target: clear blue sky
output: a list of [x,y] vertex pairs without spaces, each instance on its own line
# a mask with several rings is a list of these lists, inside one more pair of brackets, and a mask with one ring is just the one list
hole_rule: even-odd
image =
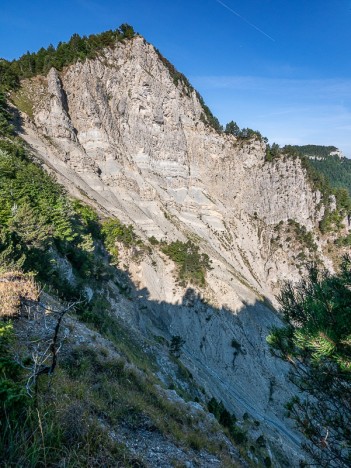
[[0,56],[11,60],[27,51],[36,51],[42,46],[66,40],[75,32],[89,34],[115,28],[126,21],[152,43],[182,72],[185,73],[223,124],[233,119],[242,127],[249,127],[260,130],[263,135],[280,144],[332,144],[339,147],[351,158],[351,0],[134,0],[63,0],[59,1],[41,0],[0,0]]

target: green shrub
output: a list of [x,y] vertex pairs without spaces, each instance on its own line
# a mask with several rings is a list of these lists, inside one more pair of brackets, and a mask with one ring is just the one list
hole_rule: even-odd
[[178,265],[179,277],[182,282],[188,281],[203,286],[205,283],[205,275],[207,270],[211,269],[211,262],[207,254],[204,253],[200,254],[199,249],[193,242],[189,241],[185,243],[180,241],[176,241],[169,244],[162,243],[161,251],[169,257]]
[[240,351],[241,349],[241,345],[234,337],[231,342],[231,345],[235,350]]
[[220,423],[222,425],[227,428],[231,429],[237,420],[234,414],[230,414],[223,404],[222,402],[218,402],[213,396],[209,401],[207,405],[209,412],[213,414]]
[[265,157],[265,161],[270,162],[271,162],[277,159],[281,156],[281,151],[279,145],[275,143],[274,143],[271,145],[267,144],[266,147]]
[[341,237],[335,240],[335,244],[339,246],[345,247],[346,246],[350,246],[351,244],[351,234],[346,235],[348,236]]
[[[25,272],[35,272],[38,280],[66,300],[74,300],[81,296],[84,283],[87,279],[96,280],[109,275],[107,267],[100,258],[96,258],[97,247],[101,245],[102,235],[98,217],[92,208],[76,200],[70,200],[62,187],[39,166],[34,163],[22,141],[7,128],[6,132],[0,129],[0,196],[1,202],[0,211],[0,263],[2,269],[19,269]],[[59,269],[60,258],[68,260],[73,268],[75,282],[70,284]],[[2,105],[0,93],[0,116],[8,120],[6,106]]]
[[159,243],[159,242],[156,238],[155,236],[151,236],[149,239],[149,242],[153,245],[158,245]]
[[247,435],[245,431],[236,426],[233,426],[230,430],[230,434],[234,441],[235,442],[240,445],[241,445],[245,444],[248,440]]
[[105,245],[112,257],[115,262],[119,261],[118,260],[118,248],[117,243],[119,242],[128,247],[132,246],[136,240],[136,236],[133,229],[132,225],[127,226],[122,223],[117,219],[109,219],[104,221],[102,225],[101,231]]
[[185,344],[185,340],[178,335],[176,336],[172,336],[171,342],[169,348],[171,356],[172,355],[177,358],[179,358],[181,353],[181,349],[184,344]]

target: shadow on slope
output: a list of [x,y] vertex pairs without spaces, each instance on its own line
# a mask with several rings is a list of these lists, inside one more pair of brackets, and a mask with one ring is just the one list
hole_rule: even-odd
[[[225,307],[217,308],[208,303],[200,294],[190,287],[185,290],[182,300],[178,304],[152,299],[147,288],[138,289],[127,273],[118,270],[114,283],[118,288],[120,293],[111,312],[116,314],[137,331],[141,331],[151,344],[164,347],[163,354],[168,353],[172,338],[180,337],[184,343],[180,350],[180,360],[190,372],[198,387],[203,388],[206,395],[223,402],[227,409],[241,417],[248,415],[254,420],[267,426],[270,440],[277,439],[295,453],[300,455],[300,439],[284,416],[284,405],[294,393],[294,389],[288,380],[288,365],[272,356],[265,340],[272,326],[277,326],[281,323],[275,312],[263,301],[257,301],[252,304],[244,304],[238,312]],[[157,367],[167,376],[169,362],[162,360],[161,353],[157,359]]]

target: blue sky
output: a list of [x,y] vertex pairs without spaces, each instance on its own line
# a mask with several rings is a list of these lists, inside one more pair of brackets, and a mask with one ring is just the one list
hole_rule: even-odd
[[283,144],[333,144],[343,150],[351,158],[351,0],[192,0],[104,0],[63,0],[59,1],[25,0],[0,0],[0,56],[9,59],[17,57],[28,50],[34,51],[51,43],[67,40],[73,33],[90,34],[117,27],[124,22],[128,22],[149,41],[153,43],[174,65],[188,77],[223,124],[231,120],[237,121],[239,126],[257,129],[270,140]]

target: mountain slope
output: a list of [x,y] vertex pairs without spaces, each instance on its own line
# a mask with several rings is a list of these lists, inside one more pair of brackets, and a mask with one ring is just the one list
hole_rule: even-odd
[[[283,158],[268,163],[265,157],[265,143],[260,138],[242,139],[219,133],[211,126],[208,114],[197,94],[181,77],[177,79],[157,51],[140,36],[104,49],[98,56],[69,65],[60,72],[52,67],[47,76],[36,76],[22,81],[20,88],[11,94],[19,133],[47,169],[53,172],[70,193],[85,200],[105,215],[117,217],[126,224],[132,224],[146,248],[140,256],[136,245],[119,246],[119,266],[130,279],[129,301],[120,302],[120,294],[112,288],[118,300],[110,300],[112,312],[131,328],[149,339],[169,342],[179,335],[184,341],[181,359],[206,394],[222,401],[229,410],[241,416],[247,413],[260,424],[277,465],[287,463],[278,452],[284,452],[292,461],[301,455],[300,439],[284,415],[283,404],[295,391],[287,381],[287,366],[270,356],[266,341],[270,327],[281,323],[267,298],[272,300],[284,279],[299,279],[303,262],[316,256],[322,261],[326,260],[314,233],[329,201],[313,188],[299,159]],[[206,285],[197,284],[189,272],[185,280],[179,276],[180,267],[167,252],[176,239],[186,245],[189,240],[209,257],[212,263],[205,273]],[[166,365],[161,355],[158,365],[165,372]]]

